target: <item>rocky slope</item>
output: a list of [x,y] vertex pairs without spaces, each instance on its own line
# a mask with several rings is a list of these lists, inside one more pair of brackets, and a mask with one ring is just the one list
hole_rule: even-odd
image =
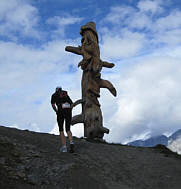
[[181,189],[181,157],[161,145],[151,148],[144,148],[112,144],[102,143],[94,141],[89,141],[82,139],[74,138],[76,146],[76,153],[60,153],[59,150],[60,145],[59,136],[42,133],[38,133],[10,128],[0,126],[0,188],[5,189],[51,189],[86,189],[134,189],[156,189],[160,188],[169,189]]

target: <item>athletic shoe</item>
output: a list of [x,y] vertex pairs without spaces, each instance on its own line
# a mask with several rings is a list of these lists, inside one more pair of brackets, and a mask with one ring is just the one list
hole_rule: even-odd
[[66,146],[62,146],[60,149],[60,152],[67,152],[67,147]]

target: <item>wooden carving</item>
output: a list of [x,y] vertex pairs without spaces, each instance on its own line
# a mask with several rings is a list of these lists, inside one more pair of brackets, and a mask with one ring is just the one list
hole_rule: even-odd
[[102,67],[112,68],[115,64],[100,60],[100,52],[99,48],[98,35],[96,29],[96,24],[92,21],[81,27],[80,34],[82,35],[81,46],[76,47],[68,46],[64,50],[83,56],[82,61],[78,65],[83,71],[81,84],[82,90],[82,99],[75,102],[74,106],[81,103],[82,105],[82,114],[74,116],[72,119],[72,125],[79,123],[84,123],[84,136],[90,138],[103,138],[104,133],[109,133],[109,129],[103,127],[103,120],[99,102],[98,99],[100,96],[100,88],[106,88],[116,97],[116,90],[112,84],[108,81],[101,78],[101,73]]

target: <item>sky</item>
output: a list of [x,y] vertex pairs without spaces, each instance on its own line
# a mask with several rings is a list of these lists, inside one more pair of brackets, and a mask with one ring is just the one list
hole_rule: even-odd
[[[81,98],[81,84],[82,70],[76,66],[81,61],[82,57],[65,51],[65,46],[77,46],[81,44],[80,27],[90,21],[95,21],[99,38],[99,43],[102,60],[114,63],[116,65],[111,69],[105,67],[102,71],[102,78],[111,81],[117,90],[117,97],[112,96],[107,89],[101,89],[100,103],[103,115],[103,125],[110,129],[110,134],[105,136],[106,141],[118,143],[124,143],[139,139],[145,139],[149,137],[163,134],[168,135],[181,128],[181,51],[181,1],[175,0],[84,0],[0,0],[0,112],[0,125],[34,131],[58,134],[58,127],[56,121],[56,116],[51,107],[50,101],[51,97],[55,90],[56,86],[62,86],[63,89],[68,91],[69,96],[75,101]],[[73,135],[79,137],[83,136],[83,125],[79,124],[72,127]],[[81,107],[80,105],[73,108],[73,115],[81,114]]]

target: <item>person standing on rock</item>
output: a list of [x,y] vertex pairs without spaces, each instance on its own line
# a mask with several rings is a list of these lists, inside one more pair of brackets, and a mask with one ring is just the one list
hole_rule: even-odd
[[52,95],[51,100],[52,107],[55,112],[56,112],[57,116],[57,120],[59,128],[60,135],[62,146],[60,149],[61,152],[67,152],[66,139],[64,133],[63,125],[65,120],[65,124],[66,132],[67,133],[70,144],[70,152],[73,153],[74,151],[74,145],[72,137],[72,133],[70,130],[71,121],[72,117],[72,113],[73,103],[69,96],[68,95],[67,91],[62,90],[62,88],[60,87],[56,87],[55,93]]

